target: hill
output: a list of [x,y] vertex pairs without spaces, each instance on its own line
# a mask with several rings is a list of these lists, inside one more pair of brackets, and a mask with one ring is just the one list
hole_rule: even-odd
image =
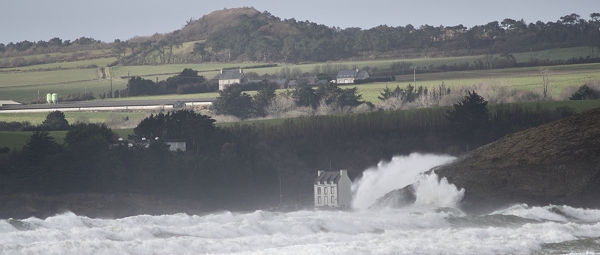
[[[0,67],[15,67],[45,63],[55,58],[62,61],[66,59],[89,58],[94,55],[87,56],[80,51],[108,50],[94,57],[116,57],[120,60],[112,64],[127,65],[142,65],[195,63],[206,62],[320,62],[324,61],[423,58],[431,58],[457,56],[490,55],[466,66],[447,66],[448,70],[475,68],[493,68],[514,67],[519,62],[527,62],[531,65],[559,64],[541,55],[537,56],[532,52],[558,48],[591,47],[585,56],[563,56],[561,62],[598,62],[598,40],[600,36],[598,14],[591,14],[589,21],[574,13],[561,17],[555,22],[545,22],[527,23],[510,19],[494,21],[469,28],[462,26],[433,26],[425,25],[418,27],[410,25],[394,27],[382,25],[370,29],[330,27],[312,22],[289,19],[282,20],[266,11],[260,12],[251,7],[217,10],[197,20],[191,20],[182,28],[169,33],[138,37],[106,43],[83,37],[73,41],[54,38],[48,41],[31,42],[27,41],[0,45]],[[513,54],[530,52],[525,60],[516,58]],[[57,52],[78,54],[54,56]],[[33,54],[39,55],[33,59],[23,57]],[[186,51],[177,51],[185,44]],[[1,59],[8,56],[12,59]]]
[[513,204],[524,203],[531,205],[546,205],[550,204],[592,208],[600,208],[600,107],[568,118],[506,136],[498,141],[482,147],[447,165],[434,170],[440,177],[444,177],[459,188],[465,188],[465,195],[460,205],[467,212],[484,213]]
[[217,33],[253,20],[263,20],[269,18],[264,14],[251,7],[244,7],[242,8],[238,8],[218,10],[210,13],[197,20],[192,21],[182,28],[179,34],[187,41],[206,40],[213,34]]

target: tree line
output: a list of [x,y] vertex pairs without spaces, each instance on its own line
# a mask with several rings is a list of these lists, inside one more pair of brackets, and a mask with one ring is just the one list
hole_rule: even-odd
[[[258,93],[253,96],[251,96],[243,91],[247,90],[247,85],[241,85],[233,84],[220,91],[218,96],[213,104],[212,109],[216,114],[225,115],[231,115],[241,119],[265,117],[274,110],[285,110],[277,105],[276,84],[264,81],[258,84]],[[358,87],[342,89],[334,83],[328,82],[317,86],[315,90],[312,85],[302,84],[293,89],[281,93],[279,97],[284,97],[293,101],[294,106],[299,107],[308,107],[315,110],[318,106],[325,106],[329,105],[338,108],[351,108],[366,103],[372,106],[372,104],[362,100],[362,95],[358,93]]]
[[[351,28],[341,29],[293,19],[281,20],[267,13],[258,18],[251,18],[237,26],[211,34],[205,43],[198,45],[197,53],[202,55],[203,59],[214,58],[218,61],[222,61],[299,62],[318,62],[351,58],[356,58],[368,53],[381,53],[397,57],[422,57],[422,51],[435,56],[452,56],[482,54],[497,54],[538,50],[560,47],[589,46],[600,47],[600,13],[591,13],[589,21],[576,14],[565,15],[555,22],[543,22],[527,23],[523,20],[506,19],[468,28],[462,25],[452,26],[437,26],[424,25],[417,28],[411,25],[392,27],[383,25],[369,29]],[[284,25],[289,32],[285,33],[270,31],[267,27],[274,24]]]
[[161,81],[154,81],[150,79],[145,79],[138,76],[130,77],[127,84],[127,88],[122,90],[117,90],[105,92],[100,95],[100,99],[148,95],[175,94],[183,94],[196,93],[213,92],[218,90],[218,83],[215,81],[208,80],[203,76],[198,75],[196,70],[185,68],[177,75],[173,76]]
[[[215,126],[212,118],[187,109],[148,116],[134,130],[134,136],[120,142],[110,129],[100,124],[73,124],[65,137],[65,144],[59,144],[45,131],[35,131],[22,150],[0,154],[0,193],[31,192],[56,195],[81,192],[112,193],[128,192],[183,197],[203,201],[213,209],[244,210],[278,204],[279,200],[279,185],[281,181],[285,201],[299,201],[298,194],[310,194],[317,169],[348,169],[352,178],[357,177],[366,168],[391,157],[416,152],[439,153],[458,155],[493,141],[507,134],[552,121],[573,114],[573,110],[568,108],[546,109],[542,107],[525,107],[521,105],[500,105],[490,108],[485,100],[473,91],[451,107],[307,117],[288,119],[281,124],[237,124],[221,127]],[[171,152],[164,139],[181,139],[187,142],[186,151]]]

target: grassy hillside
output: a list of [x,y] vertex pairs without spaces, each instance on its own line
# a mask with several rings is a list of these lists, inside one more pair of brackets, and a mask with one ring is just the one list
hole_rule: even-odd
[[[95,65],[103,67],[115,58],[99,58],[86,60],[29,66],[20,68],[0,68],[0,99],[27,102],[35,101],[39,94],[42,98],[47,93],[57,93],[62,96],[69,94],[91,92],[97,97],[101,93],[109,91],[111,82],[96,68],[83,68]],[[529,68],[518,68],[432,73],[416,73],[417,84],[431,88],[436,87],[443,82],[451,88],[465,87],[487,82],[492,86],[512,87],[521,90],[538,90],[542,81],[539,66]],[[163,80],[180,72],[185,68],[192,68],[209,79],[216,77],[222,68],[254,66],[258,63],[204,63],[200,64],[181,64],[146,66],[116,66],[105,70],[111,73],[113,90],[126,88],[128,76],[139,76],[149,79]],[[578,65],[549,66],[551,93],[556,98],[564,88],[571,86],[580,86],[592,80],[600,80],[600,64],[582,64]],[[389,69],[392,63],[405,61],[413,63],[412,67],[422,67],[457,64],[474,61],[485,56],[479,56],[439,58],[401,59],[361,61],[331,62],[331,64],[362,68],[367,67],[380,70]],[[514,54],[518,62],[526,62],[531,57],[550,60],[576,58],[584,56],[592,50],[588,47],[577,47],[573,48],[555,49],[536,52]],[[412,74],[396,75],[396,82],[364,85],[358,86],[366,101],[376,102],[380,91],[386,86],[393,87],[397,85],[404,87],[414,80]],[[285,67],[292,69],[298,68],[303,72],[311,73],[318,66],[322,66],[328,63],[310,63],[293,65],[280,64],[276,67],[252,69],[248,67],[245,72],[254,72],[260,75],[273,75]],[[202,95],[184,95],[180,97],[200,96],[207,97]],[[182,48],[190,47],[189,43]],[[376,71],[372,76],[378,76]],[[172,98],[178,96],[167,96]]]

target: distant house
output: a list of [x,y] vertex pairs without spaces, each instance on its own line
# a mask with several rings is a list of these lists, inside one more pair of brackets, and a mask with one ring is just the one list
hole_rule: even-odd
[[[126,140],[122,138],[119,138],[118,141],[112,143],[112,146],[126,146],[131,149],[135,149],[139,148],[144,149],[150,147],[150,140],[145,138],[145,137],[140,140],[136,140],[130,139]],[[163,141],[169,146],[169,150],[174,152],[179,150],[186,151],[186,141],[181,139],[164,139]],[[157,136],[154,140],[160,140]]]
[[172,151],[176,151],[180,150],[182,151],[186,151],[186,142],[185,140],[173,139],[165,139],[164,141],[168,146],[169,144],[169,150]]
[[325,206],[330,207],[351,207],[352,198],[351,189],[352,182],[347,174],[347,170],[344,170],[329,172],[318,170],[318,176],[314,182],[314,207],[321,207]]
[[224,89],[232,84],[243,84],[245,77],[242,69],[240,68],[241,69],[223,70],[222,68],[219,78],[219,90],[223,90]]
[[353,69],[355,70],[343,70],[339,71],[336,77],[336,83],[339,84],[350,84],[355,82],[355,80],[361,80],[369,78],[369,73],[365,70]]

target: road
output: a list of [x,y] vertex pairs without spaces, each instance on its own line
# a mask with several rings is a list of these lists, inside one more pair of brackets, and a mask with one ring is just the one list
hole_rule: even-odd
[[183,98],[181,99],[167,99],[145,100],[140,100],[98,101],[87,101],[65,102],[61,102],[57,104],[48,104],[14,105],[8,105],[0,106],[0,113],[5,112],[50,111],[65,109],[66,110],[100,110],[123,109],[130,109],[156,108],[168,106],[170,109],[175,104],[179,102],[185,103],[188,105],[195,104],[199,105],[204,104],[209,104],[217,100],[213,98]]

